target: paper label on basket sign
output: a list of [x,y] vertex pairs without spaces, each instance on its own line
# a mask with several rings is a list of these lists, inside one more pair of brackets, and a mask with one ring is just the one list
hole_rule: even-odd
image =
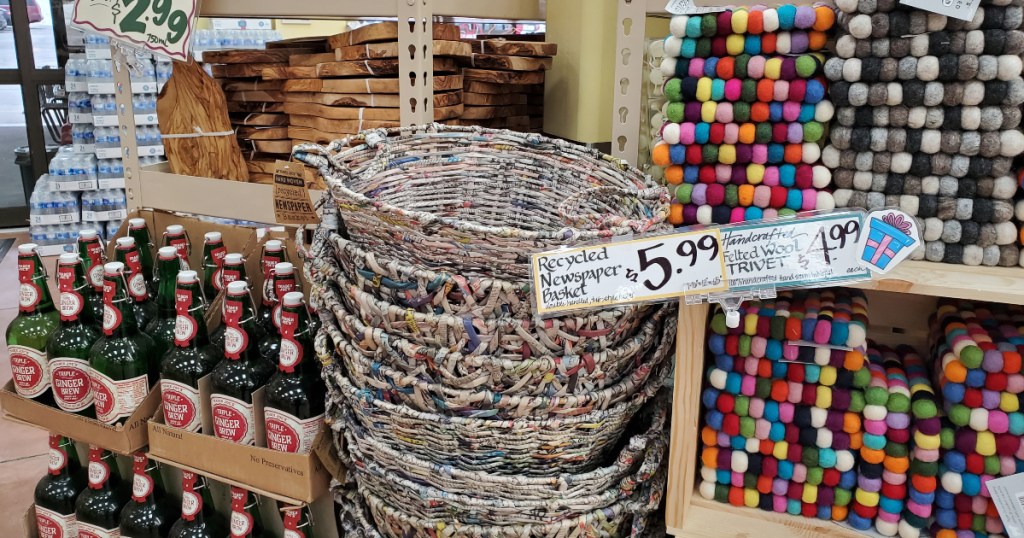
[[38,538],[78,538],[78,527],[75,514],[63,515],[51,510],[42,507],[37,504],[35,507]]
[[709,229],[592,246],[551,251],[533,255],[532,260],[535,301],[539,315],[595,307],[681,297],[685,295],[710,293],[726,289],[724,266],[719,229]]
[[90,370],[88,361],[82,359],[67,357],[49,359],[49,366],[51,373],[51,382],[55,401],[62,410],[73,413],[81,411],[92,405],[94,399],[89,374]]
[[989,480],[986,486],[993,501],[1004,527],[1005,533],[1009,538],[1024,538],[1024,473],[1019,473],[1010,476]]
[[276,164],[274,175],[274,208],[276,222],[282,224],[314,224],[320,221],[311,201],[310,194],[306,184],[304,170],[301,164],[278,160]]
[[[676,15],[699,14],[718,12],[724,11],[732,6],[723,5],[696,6],[694,0],[669,0],[665,8],[666,12]],[[713,4],[714,0],[705,0],[700,3],[709,3]]]
[[78,538],[120,538],[120,532],[117,527],[110,529],[103,529],[94,525],[81,522],[77,522],[78,530]]
[[325,415],[323,414],[307,419],[300,419],[278,409],[267,407],[265,411],[265,425],[267,440],[267,447],[275,451],[304,454],[308,454],[312,448],[313,442],[323,423]]
[[216,394],[211,397],[211,402],[215,436],[236,443],[250,446],[255,445],[254,430],[255,417],[253,406],[235,398],[220,394]]
[[40,395],[50,387],[50,376],[46,356],[44,352],[26,346],[16,345],[9,345],[8,350],[13,379],[17,393],[22,397],[34,398]]
[[199,390],[188,385],[172,380],[162,379],[161,384],[161,393],[164,416],[166,424],[171,427],[185,430],[191,432],[199,432],[201,427],[200,397]]
[[123,418],[129,417],[142,403],[149,392],[149,385],[147,376],[143,375],[133,378],[117,381],[96,370],[90,370],[90,376],[97,419],[107,424],[112,424]]
[[969,21],[973,19],[980,4],[980,0],[900,0],[901,4],[946,16],[962,20]]

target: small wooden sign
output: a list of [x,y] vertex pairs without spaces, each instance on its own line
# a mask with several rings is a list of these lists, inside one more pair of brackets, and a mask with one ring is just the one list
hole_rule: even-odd
[[278,160],[276,164],[274,175],[274,208],[276,221],[280,224],[305,224],[318,223],[320,219],[314,209],[306,183],[304,171],[301,164]]

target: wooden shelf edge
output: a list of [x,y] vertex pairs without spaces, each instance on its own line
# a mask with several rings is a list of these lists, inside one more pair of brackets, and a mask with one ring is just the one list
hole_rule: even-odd
[[[208,17],[298,18],[303,19],[328,18],[339,19],[396,17],[398,0],[380,0],[373,2],[358,0],[317,0],[301,4],[291,4],[274,0],[204,0],[200,6],[200,16]],[[545,20],[545,14],[538,0],[431,0],[431,8],[434,15],[478,19],[523,20]]]
[[906,261],[889,273],[867,282],[852,284],[848,287],[921,295],[997,302],[1011,304],[1024,305],[1024,267],[989,267],[957,265],[922,261]]
[[832,522],[783,514],[772,513],[752,508],[741,508],[704,499],[696,490],[692,496],[682,527],[667,527],[668,534],[682,538],[752,538],[790,538],[797,536],[804,538],[864,538],[864,534]]

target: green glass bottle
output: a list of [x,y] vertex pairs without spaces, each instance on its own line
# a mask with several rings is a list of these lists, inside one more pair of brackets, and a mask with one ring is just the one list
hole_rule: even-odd
[[[274,321],[274,310],[275,304],[273,288],[264,287],[260,292],[261,303],[258,311],[257,326],[260,336],[260,341],[268,337],[276,339],[279,334]],[[277,264],[286,261],[286,253],[282,242],[278,240],[269,240],[264,243],[261,259],[261,267],[263,275],[263,283],[272,282],[274,278],[274,270]]]
[[130,237],[117,238],[115,252],[115,259],[125,265],[127,282],[127,290],[132,299],[132,304],[135,311],[136,320],[139,327],[146,327],[156,317],[157,307],[150,297],[149,286],[142,271],[140,252],[134,239]]
[[19,395],[47,405],[56,406],[52,393],[50,373],[45,349],[48,339],[58,326],[59,316],[49,292],[46,273],[37,252],[37,244],[28,243],[18,246],[19,313],[7,328],[6,336],[9,356],[15,388]]
[[298,283],[296,278],[293,264],[286,262],[281,262],[275,265],[273,272],[273,291],[271,313],[272,328],[273,332],[264,337],[259,344],[260,355],[272,364],[276,364],[281,341],[281,326],[282,299],[286,294],[298,290]]
[[153,340],[139,329],[126,287],[123,262],[110,262],[105,265],[103,335],[92,348],[89,355],[90,371],[96,416],[102,422],[113,425],[120,424],[135,411],[145,398],[158,379],[158,360],[153,355],[155,348]]
[[279,357],[279,369],[267,384],[265,391],[266,405],[264,410],[267,448],[278,451],[305,454],[310,452],[314,439],[324,422],[326,387],[320,373],[313,347],[312,336],[309,331],[308,312],[301,292],[288,292],[283,299],[283,310],[281,320],[282,333]]
[[189,471],[183,471],[182,506],[181,518],[176,521],[169,532],[169,538],[222,538],[228,535],[227,526],[223,519],[214,509],[207,479]]
[[283,538],[315,538],[311,515],[307,506],[300,507],[292,507],[284,509],[283,514]]
[[225,336],[223,349],[224,359],[214,368],[211,379],[211,402],[215,437],[241,444],[255,445],[255,416],[253,405],[252,393],[265,385],[273,374],[274,367],[259,356],[256,341],[255,311],[247,284],[243,279],[229,284],[222,309],[222,316],[225,326]]
[[158,266],[154,280],[157,290],[155,301],[157,308],[156,316],[145,328],[145,332],[152,337],[157,347],[156,356],[161,358],[165,352],[173,346],[176,317],[175,295],[177,274],[184,269],[180,259],[174,247],[167,246],[159,248],[158,255]]
[[164,488],[159,464],[153,460],[149,460],[144,452],[137,452],[133,457],[133,469],[132,496],[121,511],[119,518],[119,528],[122,538],[165,538],[169,533],[170,529],[177,517],[175,504]]
[[203,291],[207,301],[213,301],[223,288],[223,282],[221,273],[227,251],[220,232],[212,231],[204,234],[203,271]]
[[206,305],[197,273],[190,270],[179,272],[177,276],[176,305],[177,313],[174,346],[165,353],[161,360],[161,388],[164,416],[168,426],[198,433],[201,428],[201,413],[199,389],[199,380],[211,372],[219,361],[220,355],[209,341],[205,320]]
[[[246,274],[245,261],[242,255],[238,253],[229,253],[225,255],[221,275],[221,281],[225,290],[231,282],[240,281],[249,282]],[[222,318],[220,323],[214,330],[210,336],[210,340],[217,349],[223,349],[225,325]]]
[[230,538],[262,538],[264,534],[264,529],[260,512],[260,500],[257,495],[242,488],[231,487],[232,510],[229,521],[230,527]]
[[88,471],[88,487],[80,493],[76,500],[75,507],[79,538],[115,538],[119,536],[118,524],[120,512],[128,501],[130,493],[120,477],[116,460],[112,453],[98,446],[90,445]]
[[91,320],[92,314],[85,296],[92,293],[90,284],[86,279],[80,257],[73,253],[60,254],[57,269],[57,277],[60,294],[60,326],[52,333],[47,345],[53,395],[57,405],[65,411],[94,418],[93,399],[89,375],[89,354],[92,347],[100,337],[100,332],[93,327],[99,326]]
[[183,263],[183,269],[189,269],[189,258],[191,254],[191,242],[187,232],[182,225],[171,224],[167,226],[163,236],[163,246],[174,246]]
[[38,536],[43,537],[77,538],[78,534],[77,521],[75,515],[75,499],[86,488],[87,480],[73,442],[65,437],[51,433],[49,437],[49,457],[48,472],[37,484],[34,491],[35,508]]
[[92,312],[92,316],[88,323],[94,324],[95,330],[101,330],[100,325],[103,313],[103,266],[107,260],[104,246],[97,231],[93,229],[79,231],[78,245],[79,257],[84,265],[84,269],[92,290],[86,295],[88,307]]
[[139,250],[140,258],[140,262],[145,280],[151,283],[154,277],[154,245],[145,219],[141,218],[133,218],[129,220],[128,236],[133,238]]

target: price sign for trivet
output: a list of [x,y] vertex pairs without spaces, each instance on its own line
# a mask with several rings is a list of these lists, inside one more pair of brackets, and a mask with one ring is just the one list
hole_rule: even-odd
[[649,301],[725,290],[724,268],[719,229],[710,229],[586,247],[561,250],[534,255],[532,260],[537,310],[540,315],[607,305]]
[[189,47],[198,13],[198,0],[75,0],[72,25],[87,31],[98,33],[143,49],[178,60],[187,61]]
[[900,0],[901,4],[961,20],[972,21],[980,4],[980,0]]

